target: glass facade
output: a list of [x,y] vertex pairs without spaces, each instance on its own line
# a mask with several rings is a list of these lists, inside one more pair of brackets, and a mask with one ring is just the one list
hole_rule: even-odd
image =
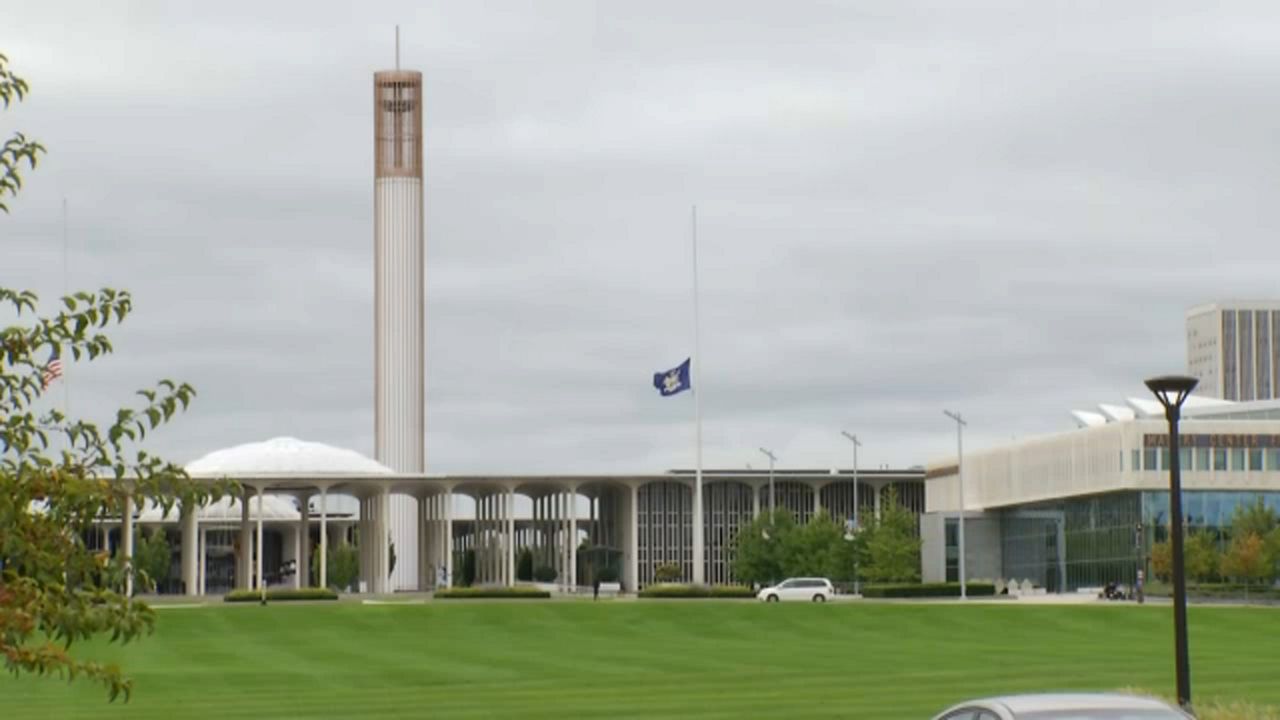
[[1050,592],[1073,591],[1081,587],[1101,586],[1109,582],[1133,583],[1142,555],[1137,539],[1142,508],[1140,492],[1120,492],[1025,506],[1003,511],[1001,517],[1003,568],[1006,579],[1028,580]]
[[[1099,587],[1109,582],[1132,584],[1140,567],[1147,568],[1152,544],[1168,540],[1169,492],[1125,491],[1023,506],[1000,511],[1003,578],[1020,581],[1027,580],[1051,592],[1072,592],[1083,587]],[[1280,491],[1268,492],[1232,491],[1183,491],[1183,504],[1189,530],[1211,530],[1224,546],[1229,540],[1231,519],[1237,508],[1260,500],[1280,514]],[[953,525],[947,525],[947,578],[953,578]]]
[[[1183,491],[1183,508],[1188,528],[1212,530],[1222,534],[1228,532],[1231,518],[1238,507],[1254,503],[1260,498],[1269,507],[1280,514],[1280,492],[1220,491]],[[1169,520],[1169,493],[1165,491],[1142,492],[1143,514],[1144,524],[1150,529],[1147,534],[1149,542],[1159,542],[1166,539]]]
[[959,556],[958,547],[959,543],[958,536],[958,519],[946,519],[945,524],[945,578],[947,582],[958,582],[959,577],[958,560]]

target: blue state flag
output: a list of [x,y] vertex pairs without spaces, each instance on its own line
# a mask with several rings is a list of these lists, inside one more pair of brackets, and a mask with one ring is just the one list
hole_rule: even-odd
[[691,388],[690,373],[691,359],[687,359],[675,368],[662,372],[655,373],[653,377],[653,383],[663,397],[670,396]]

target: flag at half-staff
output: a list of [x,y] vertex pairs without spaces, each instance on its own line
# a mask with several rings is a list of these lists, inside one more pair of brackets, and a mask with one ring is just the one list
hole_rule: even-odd
[[691,388],[690,376],[691,358],[686,360],[676,367],[666,371],[654,373],[653,378],[653,384],[663,397],[670,396]]

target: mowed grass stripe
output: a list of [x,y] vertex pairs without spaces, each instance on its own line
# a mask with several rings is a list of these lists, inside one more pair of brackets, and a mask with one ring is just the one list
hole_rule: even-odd
[[[17,717],[94,718],[170,718],[178,707],[185,717],[557,717],[591,715],[622,717],[921,717],[964,696],[1011,691],[1137,687],[1167,690],[1172,684],[1171,610],[1159,607],[906,604],[765,605],[727,602],[666,603],[440,603],[403,606],[328,605],[208,608],[161,615],[156,635],[126,647],[97,645],[80,648],[85,655],[121,661],[137,682],[134,702],[109,707],[97,687],[32,678],[2,681],[6,708]],[[1280,649],[1266,639],[1280,616],[1270,610],[1193,608],[1190,620],[1196,694],[1280,704],[1280,685],[1273,681]]]

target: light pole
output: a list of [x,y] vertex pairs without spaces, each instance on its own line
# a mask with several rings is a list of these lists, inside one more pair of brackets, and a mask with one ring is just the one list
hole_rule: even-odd
[[968,425],[959,414],[944,409],[944,414],[955,421],[957,425],[957,471],[959,498],[958,540],[958,578],[960,586],[960,596],[962,600],[967,599],[965,544],[965,501],[963,467],[963,447],[962,440],[963,428]]
[[770,525],[774,520],[775,502],[774,479],[774,467],[776,460],[776,456],[770,451],[763,448],[759,448],[760,452],[769,458],[769,474],[768,478],[769,484],[769,499]]
[[1183,519],[1181,499],[1180,464],[1180,441],[1178,428],[1180,417],[1180,408],[1198,382],[1196,378],[1185,376],[1161,376],[1145,380],[1146,386],[1153,392],[1164,408],[1169,427],[1170,487],[1170,505],[1172,565],[1175,636],[1175,661],[1177,697],[1179,705],[1188,710],[1191,704],[1186,609],[1186,594],[1183,546]]
[[853,446],[853,491],[854,497],[853,522],[855,530],[859,527],[859,521],[858,514],[859,510],[858,487],[858,448],[862,445],[855,435],[845,431],[841,431],[843,436],[850,440]]

